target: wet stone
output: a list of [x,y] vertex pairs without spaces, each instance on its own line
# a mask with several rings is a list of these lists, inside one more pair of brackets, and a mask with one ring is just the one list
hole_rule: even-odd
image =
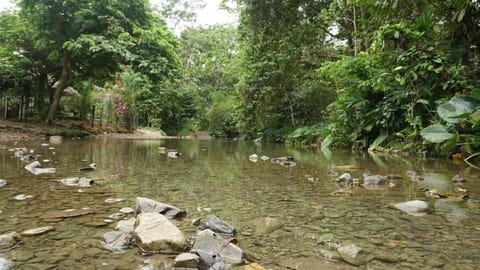
[[119,211],[124,214],[130,214],[134,213],[135,210],[133,208],[129,207],[123,207],[125,208],[121,208]]
[[27,261],[32,258],[34,257],[34,253],[30,251],[27,251],[15,250],[11,255],[12,260],[18,262],[23,262]]
[[54,227],[50,226],[44,226],[46,227],[42,227],[26,230],[21,232],[21,235],[26,236],[31,236],[43,234],[51,231],[54,230]]
[[105,203],[111,204],[112,203],[121,202],[126,200],[122,198],[107,198],[105,201]]
[[28,264],[22,265],[22,269],[27,270],[52,270],[57,268],[57,266],[52,264],[40,264],[37,263],[33,264]]
[[442,267],[444,264],[445,263],[441,260],[437,258],[431,258],[427,259],[426,263],[428,266],[435,267]]
[[78,261],[82,261],[84,259],[85,255],[86,254],[81,251],[77,249],[75,250],[70,253],[69,259]]
[[376,254],[375,255],[375,259],[383,262],[390,263],[395,263],[399,262],[400,259],[398,255],[394,253],[386,252],[380,252]]

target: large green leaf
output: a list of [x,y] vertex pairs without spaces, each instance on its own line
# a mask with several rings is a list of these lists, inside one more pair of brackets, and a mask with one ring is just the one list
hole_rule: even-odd
[[435,124],[427,127],[421,131],[421,136],[426,140],[433,143],[441,143],[447,140],[452,139],[455,135],[456,134],[449,133],[445,126],[444,126],[440,124]]
[[440,117],[444,120],[449,123],[458,123],[461,118],[466,118],[472,113],[480,107],[480,103],[477,101],[471,98],[463,96],[464,97],[454,97],[447,102],[438,106],[437,111]]
[[459,135],[457,134],[455,134],[451,139],[447,140],[441,145],[441,149],[440,154],[442,155],[446,155],[452,152],[452,151],[457,145],[459,141]]

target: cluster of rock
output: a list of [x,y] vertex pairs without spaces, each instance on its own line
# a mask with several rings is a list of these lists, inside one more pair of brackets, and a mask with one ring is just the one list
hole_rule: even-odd
[[171,220],[186,217],[186,212],[176,207],[147,198],[136,197],[136,217],[119,221],[115,231],[108,232],[103,235],[103,244],[106,249],[116,252],[121,252],[129,248],[133,245],[137,246],[141,253],[146,255],[159,254],[178,254],[172,263],[173,269],[225,269],[230,265],[244,264],[244,251],[227,239],[235,234],[235,228],[214,215],[208,215],[204,223],[199,226],[198,231],[191,242]]
[[[56,173],[56,168],[52,167],[43,167],[39,160],[38,160],[41,155],[35,154],[35,149],[28,149],[24,147],[17,147],[15,148],[9,148],[8,151],[13,152],[14,156],[21,161],[28,163],[24,168],[28,171],[35,175]],[[53,150],[56,148],[49,145],[52,144],[59,144],[63,141],[61,136],[51,136],[49,139],[50,144],[49,143],[42,143],[41,146],[44,147],[48,147],[49,150],[52,150],[53,155],[56,153]],[[91,171],[95,170],[96,163],[93,163],[88,166],[79,169],[80,172],[84,172]],[[42,162],[45,163],[49,163],[53,161],[47,159],[43,159]]]
[[182,153],[177,150],[173,149],[168,149],[165,147],[160,147],[159,146],[158,151],[160,154],[165,154],[170,158],[178,158],[181,154]]
[[326,234],[319,237],[320,248],[320,252],[323,256],[326,261],[343,261],[355,266],[363,266],[375,259],[381,261],[391,263],[399,261],[398,255],[391,253],[376,253],[376,252],[362,247],[352,243],[344,243],[336,236],[332,234]]
[[[394,175],[371,175],[364,173],[362,182],[357,178],[352,177],[351,173],[344,173],[334,179],[335,183],[342,188],[355,187],[361,186],[368,189],[380,189],[392,187],[396,185],[393,179],[400,179],[401,177]],[[339,175],[337,174],[332,174],[333,175]]]
[[280,157],[275,158],[271,158],[265,155],[263,155],[259,158],[257,154],[253,154],[248,157],[248,159],[252,162],[258,162],[259,159],[263,161],[265,161],[270,160],[272,163],[280,165],[284,167],[294,167],[297,165],[296,164],[293,160],[295,159],[294,158],[290,156]]
[[[353,178],[350,173],[344,173],[334,179],[335,183],[341,188],[338,190],[333,192],[332,195],[349,195],[353,193],[349,188],[361,186],[368,189],[381,189],[388,188],[396,186],[394,179],[401,179],[401,176],[391,175],[369,175],[365,173],[363,175],[363,180],[361,183],[357,178]],[[404,212],[410,215],[417,216],[422,216],[428,213],[429,210],[429,206],[427,202],[419,200],[411,200],[413,201],[400,202],[392,205],[394,208]],[[407,175],[411,178],[417,179],[421,179],[417,174],[412,171],[407,171]],[[331,174],[334,176],[339,174]]]

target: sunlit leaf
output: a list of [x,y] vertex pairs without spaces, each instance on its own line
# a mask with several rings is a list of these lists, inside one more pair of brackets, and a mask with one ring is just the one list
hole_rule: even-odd
[[480,103],[473,99],[469,97],[464,96],[462,97],[454,97],[446,103],[442,104],[437,108],[437,112],[442,119],[449,123],[458,123],[459,119],[468,117],[469,115],[480,107]]
[[435,124],[427,127],[421,131],[421,136],[426,140],[433,143],[441,143],[454,137],[455,135],[456,134],[449,133],[445,126],[440,124]]
[[368,151],[371,151],[378,147],[381,143],[387,139],[388,135],[389,134],[383,133],[377,137],[373,143],[369,146]]

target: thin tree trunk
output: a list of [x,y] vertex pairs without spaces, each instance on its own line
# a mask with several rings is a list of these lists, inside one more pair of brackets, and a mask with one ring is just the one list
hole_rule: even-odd
[[48,73],[42,71],[39,75],[38,87],[36,95],[36,107],[37,115],[36,119],[41,121],[45,119],[45,94],[47,90],[48,77]]
[[67,48],[63,48],[62,65],[62,72],[59,85],[56,87],[53,98],[52,102],[51,102],[49,110],[46,121],[47,124],[51,124],[54,122],[55,118],[58,108],[63,91],[70,83],[71,79],[70,54]]

